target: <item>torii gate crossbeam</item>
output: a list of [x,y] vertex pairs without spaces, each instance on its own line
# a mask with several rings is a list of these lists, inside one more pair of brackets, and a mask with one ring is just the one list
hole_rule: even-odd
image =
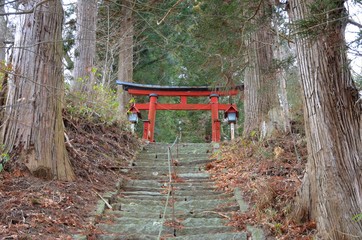
[[[122,85],[123,89],[132,95],[138,95],[149,96],[150,100],[148,103],[135,103],[132,107],[133,111],[148,110],[148,120],[144,121],[144,125],[143,138],[152,142],[154,141],[154,134],[156,115],[157,110],[207,110],[211,111],[212,129],[212,142],[220,142],[220,121],[218,118],[218,111],[228,111],[229,109],[233,109],[237,112],[236,104],[220,104],[218,101],[219,96],[232,96],[238,94],[239,90],[243,90],[243,86],[238,86],[233,88],[217,87],[212,88],[207,86],[196,87],[178,86],[170,86],[148,85],[116,81],[117,85]],[[180,103],[174,104],[162,103],[158,103],[157,100],[159,96],[163,96],[180,97]],[[187,103],[187,97],[210,97],[210,102],[207,104],[193,104]]]

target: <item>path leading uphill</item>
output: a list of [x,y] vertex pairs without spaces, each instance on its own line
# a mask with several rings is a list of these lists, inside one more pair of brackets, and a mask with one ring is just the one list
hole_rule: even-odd
[[[170,154],[168,150],[171,145],[163,144],[150,144],[145,146],[132,164],[132,168],[128,171],[126,179],[122,183],[119,191],[108,199],[112,209],[106,209],[101,215],[99,222],[96,226],[102,233],[97,235],[97,239],[109,240],[114,239],[140,240],[145,239],[160,239],[209,240],[250,239],[245,232],[239,232],[233,227],[227,226],[228,219],[234,211],[239,210],[239,206],[234,194],[217,191],[209,175],[204,169],[205,165],[211,161],[209,157],[213,150],[211,144],[179,144],[172,146]],[[170,187],[170,169],[172,178],[172,187]],[[252,239],[261,239],[257,237]]]

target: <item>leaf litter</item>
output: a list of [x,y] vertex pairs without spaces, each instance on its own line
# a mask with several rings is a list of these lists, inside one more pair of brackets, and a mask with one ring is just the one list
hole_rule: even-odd
[[95,228],[89,216],[94,210],[99,197],[95,192],[101,193],[114,190],[114,184],[121,176],[120,169],[127,166],[129,162],[134,156],[140,145],[139,140],[116,124],[109,126],[93,123],[80,119],[73,119],[64,112],[64,120],[66,128],[66,145],[73,168],[77,177],[76,181],[72,182],[52,181],[36,178],[30,175],[26,168],[16,155],[5,165],[5,169],[0,175],[0,239],[62,239],[72,239],[72,234],[85,234],[90,240],[95,234]]
[[248,225],[256,226],[264,229],[267,234],[268,239],[312,239],[316,232],[316,224],[313,222],[300,223],[293,220],[293,201],[301,184],[307,159],[307,149],[305,140],[300,136],[289,134],[280,134],[263,141],[258,141],[251,139],[237,139],[236,141],[221,144],[220,149],[211,157],[217,159],[213,162],[208,164],[206,167],[211,174],[219,189],[229,192],[234,191],[235,188],[239,188],[243,194],[243,199],[248,203],[249,207],[246,212],[236,212],[233,216],[229,224],[237,227],[241,230],[246,230]]

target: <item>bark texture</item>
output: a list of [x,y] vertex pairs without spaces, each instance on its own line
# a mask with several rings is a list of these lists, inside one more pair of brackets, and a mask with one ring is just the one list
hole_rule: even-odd
[[[2,130],[3,142],[6,150],[10,152],[16,152],[22,159],[31,172],[36,176],[49,179],[54,178],[62,180],[73,180],[75,177],[71,167],[65,147],[64,138],[64,129],[62,117],[63,87],[63,77],[62,61],[63,51],[61,38],[62,30],[63,10],[60,0],[50,0],[38,6],[32,14],[21,15],[16,34],[13,63],[14,74],[9,78],[7,105],[12,107],[6,108],[4,125]],[[42,0],[31,0],[23,2],[24,10],[31,9]]]
[[[120,48],[119,52],[118,73],[118,79],[122,81],[129,82],[133,82],[133,42],[134,32],[133,9],[135,4],[134,0],[122,0],[121,21],[121,28]],[[125,116],[127,109],[129,98],[128,94],[120,87],[118,87],[118,93],[120,106],[119,108],[120,114]]]
[[93,86],[95,82],[95,74],[96,70],[95,66],[96,46],[96,33],[97,11],[97,0],[77,0],[77,32],[75,42],[75,52],[74,54],[75,58],[73,75],[74,79],[73,90],[80,92],[91,92]]
[[346,47],[344,37],[344,30],[347,18],[343,0],[338,0],[292,0],[290,4],[290,15],[295,25],[297,34],[296,41],[301,80],[304,96],[304,111],[309,157],[306,172],[301,189],[296,202],[296,216],[304,220],[316,220],[321,239],[362,239],[362,221],[353,221],[353,216],[362,213],[362,135],[361,104],[358,100],[358,92],[353,83],[346,58]]
[[[6,48],[5,44],[6,38],[7,26],[6,21],[4,16],[0,16],[0,61],[1,61],[5,60],[5,56]],[[3,14],[5,13],[5,0],[0,0],[0,13]]]
[[273,21],[274,29],[276,33],[274,46],[273,49],[273,54],[278,62],[279,62],[277,68],[276,76],[279,81],[279,101],[282,109],[281,114],[285,121],[282,121],[284,129],[284,132],[291,132],[291,127],[289,119],[289,104],[287,96],[287,74],[285,69],[281,65],[282,61],[287,57],[286,51],[287,47],[284,44],[280,37],[279,31],[278,17],[279,19],[278,13],[273,12]]
[[280,117],[280,109],[278,101],[278,81],[275,66],[273,66],[273,45],[275,39],[271,30],[272,17],[272,5],[265,1],[255,3],[259,5],[252,10],[255,12],[255,17],[251,20],[254,29],[249,38],[246,42],[248,57],[248,66],[245,71],[244,90],[245,97],[244,104],[245,119],[243,136],[248,137],[251,133],[254,130],[259,130],[263,136],[268,135],[275,129],[275,122],[279,122]]

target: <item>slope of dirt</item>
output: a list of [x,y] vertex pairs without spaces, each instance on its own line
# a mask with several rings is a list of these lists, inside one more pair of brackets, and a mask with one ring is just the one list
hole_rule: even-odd
[[212,157],[219,159],[208,165],[209,172],[212,173],[218,187],[227,191],[233,191],[236,187],[242,190],[244,199],[249,205],[248,211],[234,216],[231,224],[245,230],[247,225],[258,225],[264,228],[271,239],[312,239],[315,232],[315,222],[299,223],[294,222],[292,217],[293,209],[293,200],[300,185],[302,180],[307,159],[307,152],[305,140],[297,135],[292,135],[279,135],[265,141],[239,139],[235,142],[222,144],[221,149]]
[[0,239],[71,239],[70,235],[79,232],[91,234],[94,228],[87,218],[99,199],[97,193],[101,194],[106,191],[114,190],[114,186],[120,176],[120,169],[127,165],[134,156],[140,145],[139,141],[128,132],[123,130],[118,125],[106,126],[102,124],[89,123],[80,119],[72,119],[65,113],[64,118],[66,129],[66,143],[70,158],[77,177],[75,182],[48,181],[32,177],[14,155],[6,165],[5,170],[0,175]]

